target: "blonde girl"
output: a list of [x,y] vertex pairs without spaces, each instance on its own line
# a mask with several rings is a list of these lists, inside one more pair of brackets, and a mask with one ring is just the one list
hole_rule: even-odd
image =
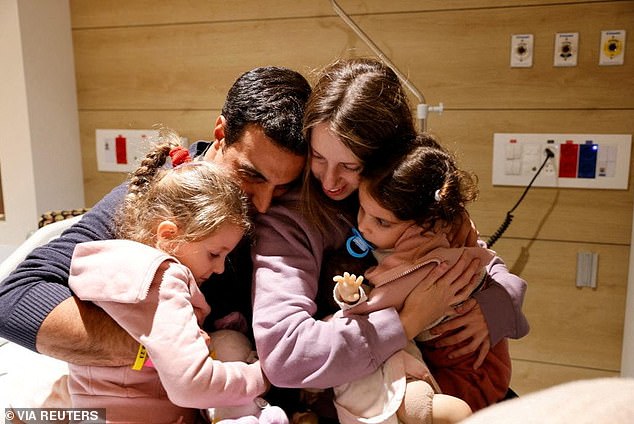
[[[223,273],[226,256],[250,230],[246,199],[232,174],[217,165],[206,161],[192,162],[186,149],[180,146],[178,134],[163,129],[158,144],[145,158],[129,180],[129,188],[115,219],[117,239],[82,243],[75,248],[71,265],[69,285],[79,299],[91,301],[103,309],[141,345],[135,365],[117,367],[70,365],[69,387],[74,408],[106,408],[107,422],[146,423],[194,423],[200,419],[198,409],[250,403],[267,389],[268,384],[258,363],[222,362],[211,359],[208,348],[209,338],[200,326],[211,310],[198,286],[214,274]],[[259,422],[256,415],[239,420],[243,422]],[[163,167],[170,159],[173,168]],[[275,408],[267,408],[266,416]]]

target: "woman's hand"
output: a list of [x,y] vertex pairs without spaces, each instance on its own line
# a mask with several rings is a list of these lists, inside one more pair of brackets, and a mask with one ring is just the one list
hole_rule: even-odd
[[479,259],[467,260],[463,255],[453,267],[449,267],[445,262],[434,267],[421,283],[408,295],[399,314],[407,338],[411,340],[436,320],[443,316],[455,315],[454,306],[467,300],[479,283],[479,270],[481,266]]
[[431,334],[436,335],[441,335],[445,333],[455,331],[455,333],[441,338],[433,344],[437,347],[443,347],[452,346],[470,340],[468,343],[454,350],[449,354],[449,358],[456,358],[479,350],[478,357],[474,364],[473,368],[476,369],[482,365],[483,361],[490,349],[489,329],[479,305],[475,299],[471,299],[454,309],[459,315],[454,318],[436,326],[431,330]]

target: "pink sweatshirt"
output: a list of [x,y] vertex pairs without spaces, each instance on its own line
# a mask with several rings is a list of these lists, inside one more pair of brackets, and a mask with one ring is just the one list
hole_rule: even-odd
[[258,363],[224,362],[212,360],[200,326],[209,312],[209,308],[190,271],[174,258],[158,250],[142,244],[126,240],[109,240],[78,244],[75,249],[70,270],[69,286],[80,299],[93,302],[104,310],[135,339],[145,346],[155,368],[144,367],[141,371],[133,371],[130,366],[116,367],[102,367],[70,365],[69,387],[74,407],[107,408],[107,422],[172,423],[183,417],[185,423],[193,422],[198,409],[247,403],[265,391],[267,384]]
[[[495,252],[484,248],[475,246],[461,247],[452,247],[440,226],[433,232],[424,230],[414,225],[406,230],[389,253],[380,260],[378,265],[369,269],[364,275],[374,287],[369,294],[368,301],[348,309],[346,313],[362,313],[391,306],[400,309],[407,296],[424,278],[432,268],[424,265],[446,262],[451,266],[463,255],[470,259],[479,258],[482,264],[488,264],[495,256]],[[474,411],[478,410],[501,400],[505,395],[509,387],[511,375],[511,363],[507,341],[503,340],[491,347],[481,366],[475,371],[473,366],[478,356],[478,352],[454,359],[449,359],[449,353],[454,348],[436,348],[433,340],[420,346],[426,363],[443,392],[458,397],[467,402]],[[492,286],[495,282],[486,274],[479,292]],[[423,331],[424,338],[416,340],[428,340],[429,334]],[[525,321],[522,313],[521,318]]]
[[435,231],[423,231],[418,225],[413,225],[405,231],[397,241],[394,248],[384,258],[380,260],[378,265],[367,270],[364,274],[366,278],[374,287],[370,293],[368,301],[348,310],[348,313],[363,313],[392,306],[400,310],[409,294],[425,277],[433,267],[424,267],[430,264],[435,265],[445,261],[449,266],[455,265],[462,255],[466,255],[467,259],[479,259],[483,266],[489,263],[495,256],[495,252],[478,246],[464,247],[451,247],[446,235],[439,230]]

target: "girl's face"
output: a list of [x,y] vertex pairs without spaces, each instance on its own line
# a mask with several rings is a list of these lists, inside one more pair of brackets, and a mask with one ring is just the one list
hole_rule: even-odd
[[243,230],[238,226],[231,224],[223,224],[216,232],[204,239],[193,242],[187,242],[179,245],[174,255],[181,263],[190,269],[198,285],[202,284],[205,281],[213,274],[222,274],[224,270],[226,257],[230,251],[234,249],[243,236]]
[[359,175],[363,168],[361,161],[355,156],[329,128],[328,123],[321,123],[312,128],[311,137],[311,147],[310,164],[312,173],[321,184],[323,192],[330,198],[337,201],[345,199],[359,187]]
[[415,220],[402,221],[395,217],[394,214],[377,203],[367,190],[367,183],[361,182],[359,189],[359,199],[360,205],[358,215],[358,228],[365,239],[374,245],[377,249],[391,249],[407,228],[415,224]]

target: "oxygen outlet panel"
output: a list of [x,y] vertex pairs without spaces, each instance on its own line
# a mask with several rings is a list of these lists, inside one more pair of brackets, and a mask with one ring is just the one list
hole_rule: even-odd
[[[534,181],[533,186],[550,187],[602,189],[628,189],[631,143],[632,135],[596,134],[530,134],[496,133],[494,136],[492,185],[527,186],[545,161],[544,167]],[[553,154],[547,161],[547,149]]]
[[510,67],[532,67],[533,61],[533,34],[516,34],[511,37]]
[[624,65],[625,47],[626,30],[608,30],[608,31],[601,31],[600,54],[599,65],[605,66],[616,65]]
[[579,33],[557,33],[555,36],[554,61],[554,66],[559,67],[570,67],[577,66],[579,38]]

